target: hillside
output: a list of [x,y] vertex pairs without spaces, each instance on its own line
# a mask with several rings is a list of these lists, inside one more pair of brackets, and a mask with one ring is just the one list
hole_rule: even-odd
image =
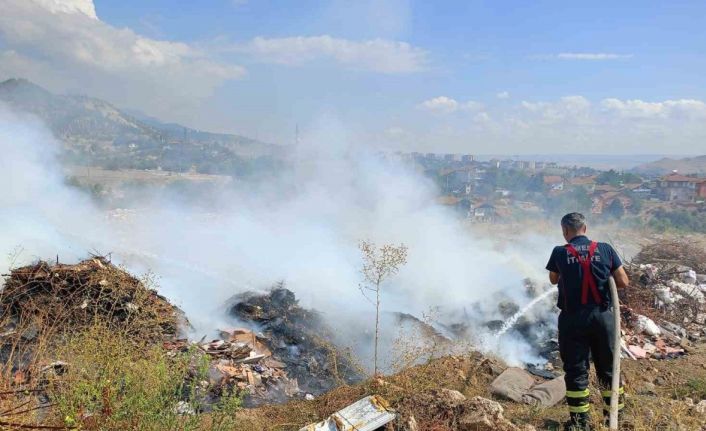
[[675,170],[683,174],[706,174],[706,155],[680,159],[663,158],[659,160],[639,165],[632,170],[636,172],[646,174],[654,174],[661,175],[669,173]]
[[11,79],[0,83],[0,100],[16,110],[30,112],[44,121],[53,133],[64,145],[63,159],[69,163],[93,165],[112,169],[123,168],[152,169],[160,167],[166,170],[183,171],[195,168],[202,173],[236,174],[247,169],[251,160],[276,153],[277,146],[236,135],[208,133],[176,124],[167,124],[153,118],[142,115],[132,115],[102,100],[84,96],[54,94],[35,84],[23,79]]

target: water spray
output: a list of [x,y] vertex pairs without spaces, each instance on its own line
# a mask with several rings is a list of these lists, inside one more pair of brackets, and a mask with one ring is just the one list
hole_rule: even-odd
[[522,308],[507,320],[496,334],[496,336],[501,336],[514,326],[522,316],[526,314],[532,307],[546,298],[550,295],[555,292],[553,289],[549,289],[538,296],[531,301]]

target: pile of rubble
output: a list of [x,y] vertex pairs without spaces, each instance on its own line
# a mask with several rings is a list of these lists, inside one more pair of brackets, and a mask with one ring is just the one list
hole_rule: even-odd
[[141,343],[160,344],[164,339],[175,339],[182,325],[188,324],[182,312],[153,290],[146,287],[141,281],[103,257],[95,257],[73,265],[40,261],[35,264],[15,269],[5,276],[4,288],[0,292],[0,347],[5,347],[31,346],[42,341],[51,341],[63,334],[77,332],[98,322],[116,331],[124,331],[133,339]]
[[655,359],[668,359],[677,357],[686,353],[690,342],[698,342],[706,340],[706,250],[699,246],[684,240],[661,241],[644,247],[631,264],[625,266],[631,281],[631,286],[621,293],[623,328],[624,353],[634,359],[650,358]]
[[283,402],[293,398],[303,398],[310,399],[341,385],[359,382],[365,377],[349,356],[344,354],[327,341],[328,331],[318,314],[300,307],[292,292],[280,285],[265,293],[244,293],[233,298],[228,305],[229,313],[240,323],[257,329],[232,328],[220,331],[220,338],[206,342],[190,342],[186,339],[165,342],[164,346],[170,355],[193,350],[209,357],[208,381],[203,384],[207,391],[203,405],[207,406],[217,400],[226,391],[235,390],[245,394],[243,402],[246,407]]
[[172,357],[179,352],[187,352],[192,345],[202,354],[209,357],[208,381],[204,386],[209,390],[205,405],[216,400],[225,392],[233,389],[246,394],[244,402],[246,406],[252,407],[268,403],[284,402],[294,397],[309,397],[313,395],[304,393],[300,390],[296,378],[289,378],[286,364],[272,357],[270,349],[264,344],[264,340],[248,329],[221,330],[221,339],[213,340],[209,342],[190,342],[185,339],[164,342],[164,347]]
[[309,394],[318,395],[344,384],[351,384],[361,381],[364,375],[360,367],[356,365],[350,352],[340,350],[329,341],[333,339],[329,329],[318,313],[305,309],[299,305],[294,293],[279,284],[269,292],[262,294],[248,292],[234,297],[229,304],[229,314],[238,321],[259,329],[258,341],[272,352],[272,358],[286,365],[286,370],[289,378],[297,380],[302,391]]

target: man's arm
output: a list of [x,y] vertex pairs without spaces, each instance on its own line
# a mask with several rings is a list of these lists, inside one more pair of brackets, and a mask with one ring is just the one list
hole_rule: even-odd
[[560,274],[557,272],[550,271],[549,274],[549,279],[551,284],[554,285],[558,284],[559,278],[560,278]]
[[612,246],[610,246],[611,256],[611,261],[612,275],[616,283],[616,287],[620,289],[625,288],[629,285],[629,280],[626,272],[624,268],[621,260],[618,254]]
[[556,263],[556,259],[557,247],[552,252],[552,253],[546,266],[546,268],[549,272],[549,279],[551,284],[554,285],[558,284],[559,279],[560,275],[559,269]]
[[617,288],[621,289],[626,288],[629,284],[629,279],[625,270],[623,266],[619,266],[612,274],[616,283]]

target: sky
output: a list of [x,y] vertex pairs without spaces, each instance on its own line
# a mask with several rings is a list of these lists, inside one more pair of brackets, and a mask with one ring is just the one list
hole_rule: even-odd
[[237,133],[286,146],[294,142],[297,125],[304,136],[323,118],[336,118],[358,142],[388,150],[490,154],[706,154],[706,3],[702,1],[595,1],[585,4],[561,1],[502,1],[332,0],[328,1],[228,0],[0,0],[0,78],[25,77],[56,92],[87,94],[166,120],[205,130]]

